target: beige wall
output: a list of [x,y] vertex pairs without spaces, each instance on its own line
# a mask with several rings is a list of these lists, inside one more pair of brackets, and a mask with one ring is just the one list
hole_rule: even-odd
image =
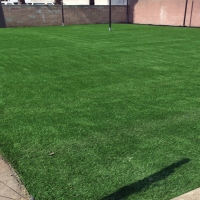
[[[63,0],[65,6],[66,5],[89,5],[89,2],[91,1],[87,0]],[[127,5],[127,0],[112,0],[111,3],[112,1],[112,5]],[[109,5],[109,0],[95,0],[95,5]],[[26,2],[54,2],[54,0],[26,0]]]
[[[127,5],[127,0],[112,0],[111,3],[113,5]],[[109,0],[95,0],[95,5],[109,5]]]
[[63,3],[66,5],[89,5],[89,0],[63,0]]
[[[64,5],[89,5],[89,0],[63,0]],[[52,2],[52,3],[56,1],[54,0],[24,0],[27,2],[36,2],[34,3],[41,2]]]
[[[89,2],[91,1],[87,0],[64,0],[64,2],[63,0],[64,4],[69,5],[89,5]],[[112,0],[111,3],[113,5],[127,5],[127,0]],[[95,5],[109,5],[109,0],[93,0],[95,1]]]

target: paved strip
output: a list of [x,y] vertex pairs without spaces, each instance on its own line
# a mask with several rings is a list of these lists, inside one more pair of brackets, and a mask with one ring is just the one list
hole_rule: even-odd
[[171,199],[174,200],[200,200],[200,188],[198,188],[194,190],[184,194],[178,197]]
[[31,199],[27,192],[25,188],[21,183],[18,176],[17,175],[8,163],[0,156],[0,200],[29,200]]

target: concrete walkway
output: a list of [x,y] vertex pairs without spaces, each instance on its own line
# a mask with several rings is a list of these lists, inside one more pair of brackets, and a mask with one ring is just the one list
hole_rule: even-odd
[[31,200],[31,198],[25,188],[21,183],[18,176],[17,175],[8,163],[4,161],[4,160],[0,155],[0,200]]
[[174,200],[200,200],[200,188],[199,188],[197,189],[196,189],[192,191],[182,195],[178,197],[171,199]]

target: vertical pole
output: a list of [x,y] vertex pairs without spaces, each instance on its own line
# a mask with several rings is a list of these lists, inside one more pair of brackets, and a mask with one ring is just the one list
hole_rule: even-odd
[[183,26],[185,26],[186,18],[187,10],[188,0],[186,0],[185,9],[184,17]]
[[129,0],[127,0],[127,25],[129,22]]
[[0,3],[0,28],[6,28],[6,24],[3,10],[1,2]]
[[192,20],[193,8],[194,1],[192,1],[192,4],[190,17],[190,22],[189,26],[191,27]]
[[63,4],[63,0],[61,0],[61,4],[62,12],[62,26],[64,26],[64,15]]
[[109,31],[111,31],[111,0],[109,0]]

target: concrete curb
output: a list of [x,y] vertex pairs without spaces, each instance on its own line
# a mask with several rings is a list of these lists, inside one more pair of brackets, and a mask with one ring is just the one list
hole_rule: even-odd
[[200,188],[198,188],[194,190],[184,194],[178,197],[171,199],[174,200],[200,200]]
[[21,200],[30,200],[31,198],[26,189],[22,184],[17,174],[14,170],[9,163],[7,163],[0,155],[0,200],[10,199]]

